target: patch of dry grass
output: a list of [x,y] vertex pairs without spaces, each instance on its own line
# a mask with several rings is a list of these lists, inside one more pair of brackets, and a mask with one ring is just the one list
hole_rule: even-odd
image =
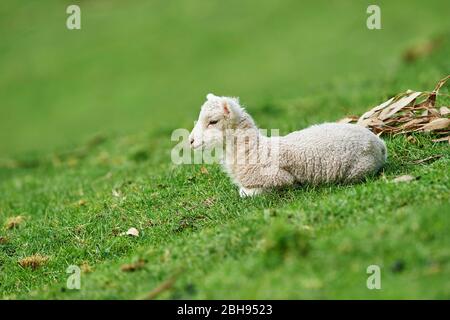
[[34,270],[44,265],[50,259],[46,256],[45,256],[38,254],[36,254],[31,256],[23,258],[24,259],[19,260],[18,264],[24,268],[30,268]]
[[16,228],[20,226],[25,220],[25,218],[26,217],[18,215],[20,216],[16,216],[8,218],[5,223],[5,228],[9,230],[10,229]]

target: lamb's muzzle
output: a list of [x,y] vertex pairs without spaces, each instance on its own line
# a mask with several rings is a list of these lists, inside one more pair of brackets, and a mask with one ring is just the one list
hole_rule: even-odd
[[224,155],[222,165],[232,180],[240,189],[240,196],[251,196],[259,194],[266,190],[294,184],[348,183],[358,181],[379,171],[385,163],[387,158],[386,146],[382,140],[366,128],[357,125],[349,124],[326,123],[312,126],[306,129],[294,132],[282,137],[269,137],[262,135],[251,117],[240,105],[237,98],[219,97],[208,93],[207,100],[203,105],[197,122],[189,137],[192,148],[211,148],[224,145]]

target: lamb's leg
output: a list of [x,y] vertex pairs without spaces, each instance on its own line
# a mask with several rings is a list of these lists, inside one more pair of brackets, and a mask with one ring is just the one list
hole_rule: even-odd
[[[269,170],[264,171],[263,174],[258,174],[254,172],[241,180],[242,185],[239,192],[241,197],[254,196],[258,195],[264,192],[264,190],[280,187],[293,184],[295,181],[295,177],[285,170],[279,168],[271,171]],[[260,172],[260,170],[256,170]]]
[[253,189],[241,187],[239,191],[240,197],[244,198],[245,197],[250,197],[258,195],[264,192],[262,188],[251,188]]

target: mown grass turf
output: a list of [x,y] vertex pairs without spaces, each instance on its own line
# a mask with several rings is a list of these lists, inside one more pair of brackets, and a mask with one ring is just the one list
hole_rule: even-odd
[[[438,10],[444,2],[414,2],[404,6],[385,2],[385,27],[380,35],[356,26],[365,23],[365,5],[339,7],[323,3],[301,7],[275,6],[265,2],[257,11],[249,4],[236,12],[215,2],[206,13],[188,5],[181,20],[174,19],[176,6],[155,8],[143,3],[126,6],[114,2],[113,8],[88,7],[82,38],[50,26],[58,22],[43,17],[56,17],[59,9],[52,1],[43,8],[14,7],[18,16],[36,8],[36,21],[43,28],[14,41],[10,34],[1,45],[16,43],[26,49],[33,44],[36,50],[23,52],[10,46],[3,53],[1,83],[2,115],[3,154],[0,166],[0,291],[3,298],[144,298],[164,281],[173,280],[172,287],[160,293],[157,298],[450,298],[450,251],[449,218],[450,156],[448,144],[431,143],[431,136],[416,134],[414,143],[401,136],[387,139],[389,162],[380,175],[357,185],[294,188],[250,199],[239,199],[237,191],[218,166],[207,166],[207,174],[197,166],[173,166],[170,159],[172,129],[185,126],[190,128],[206,91],[220,90],[243,96],[243,102],[262,128],[279,128],[282,134],[322,121],[333,121],[346,115],[361,113],[389,96],[407,89],[431,90],[436,82],[450,71],[450,45],[445,11]],[[401,54],[411,45],[437,36],[444,35],[444,42],[430,54],[406,64]],[[80,291],[66,289],[68,265],[84,266]],[[382,290],[367,290],[367,266],[375,264],[381,266]],[[144,40],[150,28],[161,42],[161,60],[145,62],[145,48],[154,48],[154,41]],[[51,41],[51,34],[67,44],[94,44],[100,34],[103,46],[84,46],[78,56]],[[49,257],[48,262],[34,270],[20,266],[18,261],[35,253]],[[163,39],[180,40],[188,59],[176,62],[179,53],[166,56],[163,49],[174,48]],[[106,71],[124,79],[90,83],[89,68],[102,75]],[[39,62],[48,51],[55,57],[52,70],[38,69]],[[231,20],[229,25],[214,24],[205,32],[220,9]],[[9,217],[20,215],[25,219],[17,228],[7,229],[3,225]],[[15,69],[15,56],[20,53],[34,70]],[[409,183],[392,184],[391,179],[405,173],[419,178]],[[156,78],[144,76],[150,70],[164,78],[148,93],[148,81],[158,83]],[[135,272],[122,272],[121,265],[145,261]],[[6,19],[2,24],[25,32],[26,25]],[[132,226],[140,231],[139,238],[120,235]],[[63,73],[77,70],[82,74],[62,83]],[[180,27],[189,25],[193,39],[184,39]],[[33,75],[27,82],[31,91],[20,96],[24,78]],[[301,12],[304,19],[313,13],[316,18],[300,23],[295,12]],[[434,155],[442,156],[420,165],[413,162]],[[141,40],[130,44],[127,37],[131,30]],[[124,22],[123,28],[108,29],[115,20]],[[84,139],[95,131],[91,122],[105,133]],[[255,13],[250,20],[234,15],[247,12]],[[287,51],[300,54],[298,59],[284,57]],[[329,47],[329,37],[341,39],[337,45]],[[122,73],[113,67],[117,64],[129,65]],[[440,96],[438,104],[449,105],[450,99]],[[399,20],[407,25],[406,30],[395,28]],[[429,19],[411,19],[411,14],[420,14]],[[85,106],[91,93],[100,96]],[[137,101],[152,107],[137,106],[126,112]],[[239,40],[241,30],[248,30],[249,35]],[[198,51],[206,43],[211,43],[210,50]],[[306,36],[314,23],[314,38]],[[87,26],[95,21],[96,33]],[[104,102],[101,94],[112,92]],[[354,29],[353,38],[343,36]],[[56,107],[64,102],[69,110]],[[112,54],[102,60],[104,50]],[[174,97],[184,102],[172,104]],[[111,115],[107,102],[113,102]],[[110,129],[123,123],[123,129]],[[304,53],[305,46],[315,50]],[[265,63],[269,55],[273,64]],[[264,49],[253,54],[255,47]]]

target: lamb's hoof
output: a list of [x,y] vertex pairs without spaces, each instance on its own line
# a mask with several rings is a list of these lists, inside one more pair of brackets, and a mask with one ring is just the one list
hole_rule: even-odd
[[245,197],[250,197],[258,195],[262,193],[262,189],[254,188],[256,189],[251,189],[241,188],[239,191],[240,197],[244,198]]

